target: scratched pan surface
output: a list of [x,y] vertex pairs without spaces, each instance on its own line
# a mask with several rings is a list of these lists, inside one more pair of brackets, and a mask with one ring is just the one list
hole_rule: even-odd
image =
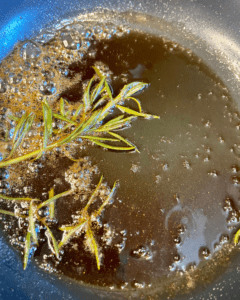
[[[41,29],[51,26],[68,17],[92,11],[100,11],[106,8],[120,12],[127,12],[132,11],[140,13],[146,13],[151,17],[145,25],[137,24],[148,32],[159,33],[191,49],[205,61],[219,76],[229,89],[237,103],[240,95],[240,84],[238,80],[240,55],[240,43],[239,26],[240,5],[238,1],[229,2],[216,0],[212,1],[166,1],[106,1],[102,0],[94,1],[47,1],[43,0],[33,1],[14,1],[0,2],[0,59],[4,58],[11,50],[16,42],[29,38],[39,33]],[[45,273],[38,269],[34,264],[30,264],[26,271],[22,271],[22,263],[19,256],[7,243],[3,236],[0,236],[0,299],[85,299],[122,299],[123,297],[97,290],[89,289],[67,280],[60,280],[56,277]],[[240,299],[240,258],[236,258],[231,264],[226,272],[211,284],[183,297],[177,299]],[[157,20],[170,24],[159,28]]]

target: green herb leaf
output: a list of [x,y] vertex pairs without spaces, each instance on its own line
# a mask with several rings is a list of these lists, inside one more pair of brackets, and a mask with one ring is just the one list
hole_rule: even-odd
[[161,118],[158,116],[142,113],[140,113],[136,111],[126,107],[119,105],[117,105],[117,108],[123,112],[136,116],[140,117],[149,118],[147,119],[151,118],[155,118],[157,119]]
[[100,111],[97,111],[93,112],[91,116],[83,123],[81,128],[81,132],[85,132],[85,133],[89,131],[91,129],[97,125],[99,117],[101,113],[101,109]]
[[60,114],[63,116],[65,116],[64,100],[63,98],[60,98]]
[[38,245],[38,243],[36,231],[34,218],[33,203],[33,199],[30,203],[29,214],[29,227],[33,240],[36,245]]
[[104,118],[105,120],[105,118],[115,106],[117,103],[121,101],[121,98],[117,98],[116,96],[116,98],[106,104],[103,108],[101,112],[101,114],[99,120],[98,120],[99,122],[103,120]]
[[13,140],[13,147],[8,157],[8,159],[13,155],[15,151],[22,143],[26,135],[29,131],[30,130],[34,120],[35,116],[34,112],[29,114],[25,113],[17,125],[15,129]]
[[27,266],[29,257],[30,250],[31,238],[31,234],[29,231],[26,236],[25,246],[24,253],[24,265],[23,269],[25,270]]
[[70,230],[68,230],[68,233],[64,236],[62,241],[59,243],[58,248],[58,249],[62,249],[60,248],[65,245],[69,240],[70,239],[73,237],[77,230],[78,230],[88,221],[84,219],[85,220],[82,220],[75,226]]
[[7,143],[8,142],[8,138],[9,132],[8,128],[6,128],[5,137],[5,142]]
[[120,140],[117,139],[107,138],[92,136],[79,136],[80,138],[84,138],[92,141],[96,140],[97,141],[110,141],[115,142]]
[[43,207],[48,205],[61,197],[67,196],[68,195],[72,193],[72,190],[67,190],[69,191],[66,191],[56,195],[49,199],[41,203],[37,208],[38,210]]
[[29,201],[29,202],[33,200],[30,198],[22,198],[10,197],[0,194],[0,199],[11,201],[21,201],[19,202],[24,201]]
[[[50,219],[53,219],[54,217],[55,203],[53,202],[52,201],[49,205],[49,215]],[[54,196],[54,189],[52,188],[49,192],[49,199],[53,198]]]
[[93,140],[92,141],[92,142],[99,146],[100,146],[107,149],[121,151],[127,151],[134,150],[135,148],[134,146],[124,147],[119,147],[110,145],[100,142]]
[[86,232],[90,246],[92,250],[95,255],[98,270],[100,270],[100,263],[98,247],[95,239],[94,238],[90,225],[90,222],[89,222],[87,231]]
[[70,119],[65,116],[64,116],[57,114],[53,113],[53,116],[58,119],[64,121],[73,125],[80,125],[78,123]]
[[240,228],[236,233],[234,237],[234,244],[237,245],[239,241],[240,235]]
[[87,210],[92,203],[97,192],[102,182],[103,178],[103,177],[102,175],[96,187],[89,200],[87,204],[84,208],[84,211],[88,211]]
[[8,115],[8,118],[16,122],[19,122],[20,118],[17,117],[12,115]]
[[20,119],[18,123],[15,128],[13,138],[13,143],[15,143],[17,138],[21,133],[24,127],[24,125],[27,119],[28,115],[26,112],[25,112]]
[[[130,126],[132,120],[136,119],[136,116],[132,116],[125,118],[124,117],[124,115],[122,115],[120,116],[115,118],[111,120],[105,124],[101,126],[97,129],[96,128],[96,132],[107,132],[111,130],[117,130]],[[121,120],[120,118],[121,116]],[[124,119],[122,119],[123,117]]]
[[128,97],[128,99],[130,99],[137,103],[140,114],[142,110],[141,104],[139,100],[133,97]]
[[53,246],[54,251],[57,258],[59,258],[59,251],[58,244],[52,232],[45,222],[42,223],[45,225],[45,226],[49,235],[49,236],[51,239]]
[[58,229],[62,231],[66,231],[66,232],[71,230],[75,228],[75,226],[63,226],[59,228]]
[[95,75],[89,82],[83,96],[84,109],[85,113],[90,110],[91,106],[90,93],[90,89],[95,78]]
[[93,66],[94,67],[92,67],[99,78],[100,80],[104,77],[98,68],[97,68]]
[[116,98],[118,98],[122,100],[124,100],[130,97],[136,93],[143,90],[144,89],[148,86],[148,84],[140,82],[132,82],[131,84],[125,85],[119,94]]
[[133,146],[138,153],[140,153],[136,146],[121,136],[120,135],[113,132],[108,131],[110,132],[107,133],[115,137],[119,140],[124,142],[126,144],[130,146]]
[[95,212],[95,216],[97,216],[101,214],[102,212],[102,211],[112,198],[115,191],[117,182],[115,180],[115,182],[111,191],[109,195],[108,196],[108,197],[101,206],[98,210],[96,214]]
[[90,103],[93,104],[94,102],[101,93],[102,93],[104,84],[105,82],[105,77],[103,77],[99,83],[94,89],[91,94]]
[[107,94],[109,97],[111,101],[113,101],[112,92],[111,91],[108,83],[106,79],[105,81],[105,87]]
[[106,94],[105,96],[104,96],[97,101],[93,107],[92,110],[93,111],[98,107],[103,104],[108,97]]
[[84,105],[80,104],[77,109],[72,118],[72,121],[75,121],[80,113],[83,107],[83,106]]
[[1,210],[0,208],[0,213],[3,214],[9,215],[15,217],[16,217],[15,213],[4,210]]

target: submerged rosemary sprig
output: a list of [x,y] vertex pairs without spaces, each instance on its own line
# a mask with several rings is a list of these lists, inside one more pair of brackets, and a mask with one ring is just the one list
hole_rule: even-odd
[[59,258],[59,250],[67,244],[69,240],[73,238],[78,233],[85,232],[87,245],[89,246],[90,250],[95,256],[98,270],[100,270],[100,256],[101,256],[98,245],[93,233],[92,224],[98,216],[100,216],[105,207],[111,200],[115,191],[116,185],[116,181],[114,184],[112,189],[107,198],[98,209],[89,215],[88,210],[90,206],[95,200],[98,191],[103,179],[102,175],[100,180],[88,201],[86,205],[79,214],[78,220],[73,225],[60,227],[59,230],[63,231],[62,240],[58,243],[48,225],[47,217],[40,217],[39,211],[42,207],[47,206],[49,207],[49,219],[54,218],[54,204],[56,200],[72,193],[71,190],[58,194],[54,196],[54,191],[52,188],[49,192],[49,199],[41,203],[39,199],[25,198],[14,198],[5,196],[0,194],[0,199],[19,202],[26,202],[29,204],[28,215],[16,214],[12,212],[4,210],[0,210],[0,213],[15,217],[22,218],[28,221],[28,226],[25,243],[23,265],[24,270],[26,269],[28,262],[32,243],[38,246],[38,236],[36,230],[36,222],[43,224],[45,226],[47,234],[51,241],[52,246],[50,247],[56,258]]
[[[136,117],[151,118],[160,118],[157,116],[143,113],[140,102],[133,95],[147,87],[147,84],[140,82],[134,82],[124,86],[118,95],[114,99],[109,86],[106,77],[102,76],[98,69],[94,68],[96,73],[89,82],[84,92],[82,102],[75,111],[69,111],[65,112],[65,100],[60,99],[60,113],[54,112],[45,99],[42,103],[42,117],[44,125],[43,135],[43,139],[39,144],[39,149],[29,153],[13,158],[11,157],[21,145],[26,135],[32,127],[35,116],[34,112],[26,113],[20,118],[13,116],[8,116],[17,123],[12,142],[12,150],[8,157],[0,162],[0,168],[32,158],[37,159],[45,152],[53,149],[57,147],[61,147],[78,139],[86,139],[101,147],[118,151],[138,151],[137,147],[127,140],[118,134],[112,131],[126,128]],[[125,100],[132,100],[137,103],[139,112],[124,106]],[[119,109],[122,114],[107,121],[112,112],[115,108]],[[61,129],[57,130],[53,130],[53,124],[56,119],[63,123]],[[109,143],[124,143],[126,146],[120,146]],[[99,83],[93,88],[93,83],[99,79]],[[107,134],[112,137],[102,137],[101,134]],[[126,114],[131,115],[126,118]]]
[[16,214],[14,212],[10,212],[5,210],[0,210],[1,214],[9,215],[14,217],[23,218],[28,220],[28,226],[25,243],[24,252],[23,267],[25,271],[28,263],[31,246],[32,241],[38,247],[38,238],[36,230],[36,221],[43,224],[45,227],[51,240],[53,247],[53,252],[58,259],[59,255],[59,251],[58,244],[52,232],[47,224],[46,217],[42,218],[39,215],[39,209],[45,206],[49,206],[49,212],[50,216],[48,217],[52,218],[54,214],[53,205],[56,200],[62,197],[69,195],[72,191],[70,190],[59,194],[54,196],[54,192],[52,188],[49,193],[49,199],[39,204],[36,204],[41,201],[39,199],[23,198],[14,198],[5,196],[0,194],[0,199],[7,200],[7,201],[26,202],[29,204],[28,215]]
[[100,215],[105,207],[109,202],[112,198],[116,187],[116,182],[115,182],[111,191],[107,198],[103,203],[98,210],[97,210],[90,215],[89,216],[88,209],[93,202],[97,192],[101,184],[103,177],[102,175],[99,182],[84,208],[80,211],[78,220],[73,225],[69,226],[61,226],[60,230],[64,231],[63,237],[61,241],[58,246],[59,249],[63,247],[66,243],[78,233],[85,232],[86,237],[86,241],[91,251],[95,256],[98,270],[100,270],[100,257],[99,248],[96,240],[94,237],[92,228],[91,224],[96,218],[96,217]]

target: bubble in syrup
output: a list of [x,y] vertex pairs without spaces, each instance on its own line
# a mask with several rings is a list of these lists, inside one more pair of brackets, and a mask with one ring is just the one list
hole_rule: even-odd
[[47,64],[50,63],[51,59],[49,56],[44,56],[43,61],[45,61],[43,62]]
[[221,246],[220,245],[219,243],[215,243],[213,247],[215,251],[216,250],[219,250]]
[[60,68],[59,71],[63,76],[68,76],[69,74],[69,72],[68,68]]
[[137,248],[130,251],[130,256],[135,257],[133,258],[148,260],[152,259],[152,254],[150,250],[147,246],[142,245],[138,247]]
[[186,229],[186,225],[182,224],[180,224],[177,228],[177,230],[179,234],[183,234],[185,232],[187,228]]
[[174,243],[178,245],[179,244],[181,243],[181,238],[178,236],[177,236],[173,238]]
[[232,211],[233,209],[233,202],[230,198],[226,198],[224,202],[223,210],[226,211]]
[[211,148],[210,147],[206,147],[205,150],[208,154],[209,153],[211,152]]
[[218,176],[218,172],[215,170],[211,170],[213,171],[208,172],[208,176],[209,175],[213,177],[217,177]]
[[229,240],[229,236],[227,234],[223,234],[220,238],[219,240],[220,244],[223,244],[228,242]]
[[17,75],[13,73],[10,73],[9,76],[9,83],[12,84],[19,84],[22,80],[22,76],[21,74],[17,74]]
[[98,25],[97,25],[95,26],[94,26],[92,30],[94,36],[95,34],[96,36],[102,33],[103,31],[102,27]]
[[180,258],[181,259],[179,254],[175,254],[177,255],[174,255],[173,259],[175,263],[176,261],[176,263],[180,262]]
[[162,164],[162,169],[165,171],[167,171],[169,167],[170,166],[166,163]]
[[207,248],[204,248],[200,249],[200,256],[205,259],[209,258],[210,254],[210,250]]
[[231,210],[233,211],[231,211],[227,220],[228,224],[233,223],[238,223],[239,221],[239,216],[238,212],[234,209]]
[[155,181],[157,184],[160,183],[161,180],[161,176],[160,175],[156,175],[156,180]]
[[203,160],[204,162],[208,162],[210,159],[210,157],[209,156],[205,156]]
[[196,270],[197,266],[196,267],[196,263],[192,262],[194,263],[190,263],[187,267],[187,271],[191,272],[192,271]]
[[220,136],[218,139],[221,144],[225,142],[225,139],[224,141],[223,137]]
[[47,70],[44,70],[44,68],[41,72],[44,77],[50,78],[54,78],[55,76],[55,72]]
[[130,170],[135,173],[138,172],[139,172],[140,168],[140,166],[136,164],[132,164],[132,165]]
[[37,41],[44,44],[46,43],[53,39],[55,36],[56,35],[52,32],[48,30],[43,30],[45,31],[42,31],[40,36],[39,36],[37,40],[39,40]]
[[232,176],[231,180],[234,185],[239,185],[240,183],[240,177],[236,176]]
[[[5,169],[0,169],[0,180],[8,179],[9,178],[9,174],[7,170]],[[3,183],[5,182],[1,182],[0,185],[1,183],[1,187],[3,187]]]
[[26,42],[22,47],[20,53],[21,57],[25,60],[28,60],[35,59],[40,56],[41,52],[42,52],[40,47],[37,43],[30,41],[28,42]]
[[205,127],[210,128],[211,127],[211,123],[208,119],[207,121],[204,125]]
[[26,61],[24,64],[23,69],[24,71],[28,71],[30,69],[31,65],[30,63]]
[[236,127],[237,131],[238,130],[240,129],[240,124],[237,124]]
[[136,288],[141,289],[145,287],[145,282],[141,282],[134,280],[132,283],[132,287]]
[[4,80],[0,78],[0,93],[5,93],[7,89],[6,84]]
[[234,144],[233,146],[233,150],[236,155],[239,156],[240,154],[240,144]]
[[82,38],[87,39],[91,37],[92,37],[93,33],[91,29],[87,28],[80,28],[82,29],[78,30],[79,33]]
[[124,282],[120,285],[120,289],[122,289],[122,290],[126,288],[128,286],[128,282]]
[[65,48],[71,50],[79,50],[81,46],[81,42],[79,38],[75,36],[75,34],[68,31],[66,32],[62,32],[61,35],[62,42]]
[[56,91],[56,90],[55,86],[53,82],[44,81],[40,86],[39,88],[40,92],[44,95],[51,95],[55,93]]
[[189,161],[185,160],[183,163],[184,168],[189,169],[191,169],[191,165]]
[[238,166],[236,165],[232,165],[231,169],[232,173],[237,173],[239,170]]

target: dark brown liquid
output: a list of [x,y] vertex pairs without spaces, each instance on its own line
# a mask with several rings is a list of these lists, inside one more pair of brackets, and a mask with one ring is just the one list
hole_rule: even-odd
[[[141,94],[136,96],[141,102],[144,111],[160,116],[160,120],[138,120],[132,123],[132,128],[119,132],[137,146],[141,153],[121,153],[106,151],[100,148],[90,147],[77,153],[82,156],[87,155],[111,187],[116,179],[120,184],[113,204],[107,208],[102,218],[103,227],[97,229],[95,233],[103,254],[101,268],[98,272],[94,256],[84,248],[84,235],[74,238],[64,251],[61,262],[55,266],[55,259],[50,257],[46,259],[42,256],[48,253],[46,241],[35,254],[40,264],[46,260],[59,272],[86,283],[119,288],[142,288],[157,285],[165,278],[172,276],[179,270],[184,272],[194,266],[201,268],[201,264],[212,258],[215,252],[231,239],[239,220],[239,207],[238,198],[240,179],[238,171],[239,114],[227,90],[216,75],[211,72],[201,61],[190,52],[176,45],[158,38],[140,33],[132,32],[122,36],[100,41],[93,41],[88,51],[94,52],[94,57],[85,55],[84,60],[69,64],[67,78],[72,79],[81,74],[83,79],[61,91],[60,95],[70,102],[76,102],[82,94],[82,80],[91,79],[93,72],[91,67],[97,60],[108,67],[115,96],[127,82],[140,81],[150,83],[150,87]],[[55,178],[59,178],[64,182],[64,173],[72,163],[67,158],[64,165],[58,160],[53,164],[43,168],[38,177],[28,184],[35,185],[32,193],[37,195],[45,186],[47,192],[53,184]],[[57,202],[57,211],[60,225],[71,222],[71,215],[83,208],[81,203],[71,203],[71,199]],[[102,237],[109,226],[112,239],[108,245]],[[230,198],[230,209],[224,208],[226,198]],[[61,192],[70,186],[67,184],[55,192]],[[137,109],[134,103],[129,101],[129,107]],[[53,166],[58,164],[62,166],[60,171]]]

